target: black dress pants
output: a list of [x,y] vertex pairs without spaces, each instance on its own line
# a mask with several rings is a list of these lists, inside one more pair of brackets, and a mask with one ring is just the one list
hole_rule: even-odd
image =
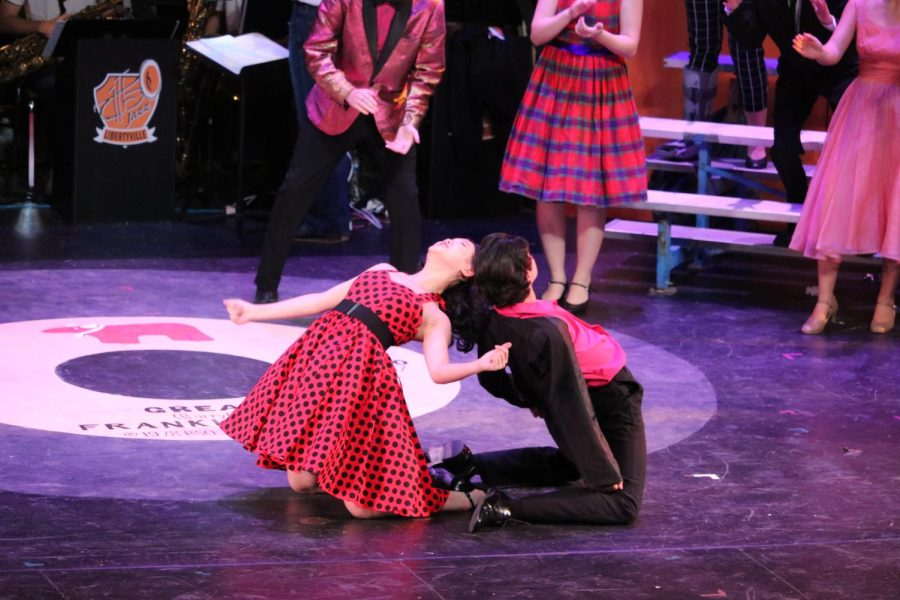
[[[643,389],[626,367],[621,370],[607,386],[588,388],[594,415],[589,414],[587,407],[576,419],[571,406],[559,407],[566,417],[565,422],[556,422],[557,432],[564,436],[570,452],[579,456],[566,456],[557,448],[525,448],[485,453],[475,455],[475,463],[484,482],[493,486],[524,485],[537,487],[556,486],[574,482],[553,492],[516,499],[511,502],[512,517],[529,522],[571,522],[608,525],[624,525],[632,523],[640,512],[646,475],[646,440],[641,408]],[[603,457],[595,456],[597,444],[588,444],[578,441],[584,439],[593,418],[595,418],[619,466],[624,482],[624,490],[607,493],[575,467],[576,462],[601,461]],[[543,414],[548,422],[558,418],[559,414]]]
[[347,151],[365,143],[385,183],[383,200],[391,218],[389,262],[401,271],[412,272],[418,267],[420,244],[420,217],[415,172],[415,146],[404,156],[387,149],[372,116],[359,116],[347,131],[338,135],[328,135],[313,125],[305,115],[301,115],[297,139],[288,171],[276,197],[269,220],[262,253],[255,280],[258,290],[277,291],[287,258],[290,253],[294,233],[336,167]]
[[856,76],[856,72],[827,77],[799,76],[792,71],[784,69],[779,75],[776,84],[773,115],[774,125],[774,142],[770,155],[785,188],[788,202],[801,203],[805,200],[808,187],[808,183],[801,159],[803,152],[800,135],[804,124],[818,98],[825,97],[832,109],[836,107],[846,89]]

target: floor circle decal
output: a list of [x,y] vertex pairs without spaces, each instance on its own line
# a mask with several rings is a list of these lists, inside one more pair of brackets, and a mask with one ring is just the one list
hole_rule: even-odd
[[[7,293],[5,318],[19,321],[0,324],[3,357],[0,368],[0,491],[37,495],[177,501],[213,501],[285,485],[284,473],[256,468],[254,456],[223,435],[214,424],[244,395],[239,374],[252,386],[256,370],[274,361],[303,331],[303,327],[263,323],[236,326],[226,319],[220,298],[241,295],[251,278],[245,271],[121,269],[11,270],[4,273],[0,294]],[[390,351],[399,372],[420,438],[427,446],[457,438],[466,440],[479,450],[551,444],[545,424],[525,410],[514,410],[482,389],[474,376],[447,387],[431,383],[416,343]],[[703,428],[716,412],[716,392],[700,368],[665,348],[609,328],[627,352],[629,366],[645,387],[643,409],[650,452],[673,446]],[[339,268],[316,276],[284,277],[282,286],[285,297],[325,289],[339,282]],[[80,317],[42,319],[70,311],[73,298]],[[452,350],[453,360],[472,359]],[[47,290],[65,290],[65,294],[48,294]],[[196,383],[189,378],[198,369]]]
[[57,366],[55,372],[64,382],[93,391],[129,397],[169,400],[194,399],[198,400],[237,397],[244,395],[264,373],[269,363],[253,359],[209,352],[174,350],[129,350],[88,355],[75,358]]
[[[269,365],[302,333],[304,328],[258,322],[238,326],[227,320],[168,317],[95,317],[88,319],[57,319],[0,324],[0,337],[18,349],[0,367],[0,381],[4,381],[4,393],[0,405],[0,423],[32,429],[72,434],[146,440],[228,440],[217,426],[242,399],[261,373],[260,363]],[[389,349],[407,395],[412,416],[428,413],[449,403],[459,391],[459,383],[440,385],[432,382],[421,354],[402,347]],[[249,369],[246,373],[226,373],[231,385],[216,380],[219,370],[229,367]],[[229,393],[220,396],[199,390],[206,380],[213,381],[210,388]],[[241,390],[233,382],[242,381],[247,385]],[[194,382],[189,369],[196,369]]]

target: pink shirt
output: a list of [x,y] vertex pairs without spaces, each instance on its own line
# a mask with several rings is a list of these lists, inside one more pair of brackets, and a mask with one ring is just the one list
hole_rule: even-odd
[[376,6],[377,24],[377,52],[380,54],[386,42],[392,21],[396,11],[391,4],[385,3]]
[[558,318],[565,323],[573,343],[577,361],[589,386],[596,387],[608,384],[617,373],[626,365],[626,355],[620,345],[599,325],[591,325],[578,318],[559,306],[555,301],[536,300],[532,302],[523,302],[504,308],[495,309],[500,315],[517,318],[550,317]]

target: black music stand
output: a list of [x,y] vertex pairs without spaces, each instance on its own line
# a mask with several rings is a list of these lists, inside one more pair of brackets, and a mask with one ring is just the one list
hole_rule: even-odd
[[[287,57],[242,66],[236,74],[236,65],[219,62],[214,54],[208,55],[189,44],[188,48],[198,56],[209,68],[225,77],[230,88],[236,90],[236,164],[233,172],[236,181],[231,188],[233,195],[226,203],[234,205],[238,234],[243,236],[243,220],[247,213],[247,206],[259,199],[274,194],[274,189],[283,179],[295,134],[296,118],[294,114],[289,68]],[[260,167],[266,172],[263,176],[252,178],[247,176],[251,167]]]
[[[171,37],[178,24],[175,20],[70,20],[65,22],[60,33],[52,37],[45,52],[51,56],[62,59],[56,70],[55,128],[58,133],[54,156],[53,198],[57,206],[75,222],[114,222],[170,219],[174,212],[175,108],[177,77],[177,44]],[[113,80],[128,83],[115,90],[114,110],[120,111],[122,122],[152,111],[149,123],[141,132],[110,128],[95,105],[95,89]],[[144,65],[151,62],[157,64],[150,87],[144,85]],[[154,89],[152,107],[139,102],[141,94]]]

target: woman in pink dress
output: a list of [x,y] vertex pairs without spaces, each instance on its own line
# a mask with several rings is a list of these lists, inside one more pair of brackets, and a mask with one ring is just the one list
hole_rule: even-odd
[[819,296],[812,313],[800,330],[806,334],[819,334],[835,316],[838,305],[833,293],[842,255],[880,254],[884,262],[881,285],[870,327],[873,333],[885,334],[893,329],[896,315],[895,296],[900,270],[900,156],[900,0],[850,0],[835,31],[825,46],[811,34],[799,34],[794,41],[794,49],[805,57],[826,65],[835,64],[852,41],[855,33],[860,60],[860,74],[848,89],[835,112],[817,171],[811,183],[803,211],[790,247],[818,261]]

